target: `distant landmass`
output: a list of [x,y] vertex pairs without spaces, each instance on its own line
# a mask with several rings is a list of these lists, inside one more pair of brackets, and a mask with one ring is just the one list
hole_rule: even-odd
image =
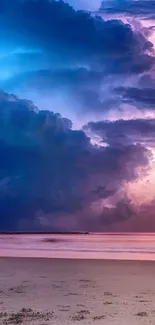
[[87,234],[91,234],[88,232],[28,232],[22,231],[24,232],[18,231],[20,232],[16,231],[15,232],[13,231],[8,231],[10,232],[5,231],[1,231],[0,234],[1,235],[5,234],[8,235],[21,235],[19,234],[23,235],[23,234],[27,235],[31,234],[30,235],[34,234],[38,235],[39,234],[43,235],[43,234],[47,235],[45,234],[50,235],[57,235],[55,234],[59,235],[63,234],[64,236],[65,234],[68,235],[82,234],[80,235]]

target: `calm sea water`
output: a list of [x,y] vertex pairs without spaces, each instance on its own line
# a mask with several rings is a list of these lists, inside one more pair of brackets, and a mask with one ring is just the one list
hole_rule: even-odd
[[155,234],[104,234],[96,233],[98,234],[78,235],[47,235],[43,234],[39,235],[0,235],[0,256],[10,256],[15,257],[19,256],[24,257],[35,257],[58,258],[75,258],[108,259],[148,260],[155,260]]

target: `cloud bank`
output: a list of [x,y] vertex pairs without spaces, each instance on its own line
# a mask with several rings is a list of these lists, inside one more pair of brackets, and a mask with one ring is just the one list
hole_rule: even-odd
[[[66,115],[66,106],[70,107],[74,106],[75,113],[71,114],[69,107],[69,117],[74,119],[80,113],[85,111],[86,117],[89,117],[86,111],[96,113],[97,107],[101,114],[105,107],[108,109],[115,106],[116,94],[113,94],[114,87],[124,85],[124,82],[132,83],[137,75],[147,72],[154,68],[153,44],[147,38],[143,30],[138,29],[133,29],[131,25],[115,19],[109,20],[104,20],[99,16],[94,17],[89,13],[82,11],[77,11],[67,4],[61,1],[36,0],[21,1],[19,0],[12,4],[13,7],[5,6],[2,12],[2,36],[0,65],[1,71],[0,85],[5,91],[13,92],[19,96],[31,99],[39,105],[40,101],[39,96],[45,98],[44,94],[46,91],[46,100],[42,102],[43,107],[47,107],[47,101],[53,100],[61,113]],[[60,100],[60,96],[63,100],[63,105]],[[49,108],[52,109],[49,103]],[[120,106],[121,102],[117,104]]]
[[[0,113],[0,203],[1,214],[0,230],[85,230],[98,231],[138,229],[139,218],[146,224],[145,216],[146,210],[151,221],[149,230],[153,229],[153,211],[154,204],[153,187],[153,174],[155,123],[155,67],[154,44],[152,35],[153,25],[144,26],[139,19],[143,16],[146,21],[153,18],[153,1],[120,1],[104,2],[97,14],[92,13],[99,8],[101,2],[81,1],[18,0],[16,1],[1,1],[0,8],[1,29],[0,60]],[[150,189],[150,198],[148,202],[135,202],[134,197],[145,186]],[[126,20],[127,15],[135,19]],[[110,17],[106,18],[107,13]]]
[[[72,123],[67,119],[63,118],[58,114],[51,112],[38,110],[31,102],[24,100],[19,100],[17,97],[1,92],[0,97],[0,107],[1,111],[0,128],[0,137],[1,141],[0,150],[1,161],[0,166],[1,173],[0,182],[1,229],[9,228],[12,229],[26,223],[33,228],[37,219],[37,213],[42,212],[51,216],[51,224],[56,225],[55,218],[63,218],[63,216],[68,216],[72,219],[76,213],[82,214],[85,210],[86,218],[89,213],[92,203],[106,199],[114,195],[116,191],[122,186],[124,182],[128,182],[138,177],[139,169],[148,165],[149,151],[142,146],[132,143],[120,148],[110,144],[106,148],[98,146],[92,145],[89,139],[83,131],[76,131],[71,129]],[[81,227],[85,220],[85,217],[79,226],[77,218],[77,227]]]

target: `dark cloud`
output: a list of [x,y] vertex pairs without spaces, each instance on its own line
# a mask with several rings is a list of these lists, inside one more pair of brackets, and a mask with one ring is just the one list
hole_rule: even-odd
[[[127,87],[118,87],[115,91],[122,95],[122,101],[128,103],[133,104],[140,107],[141,108],[150,108],[154,109],[155,107],[155,88],[145,88]],[[143,81],[144,83],[144,78]],[[142,80],[141,81],[142,83]]]
[[125,197],[119,200],[118,201],[115,206],[111,207],[103,207],[102,211],[100,213],[97,217],[97,220],[93,219],[91,223],[91,230],[94,231],[94,230],[98,231],[98,225],[100,225],[101,229],[104,231],[109,231],[114,226],[115,228],[115,225],[121,229],[122,225],[130,220],[130,219],[138,217],[136,208],[132,202],[128,197],[124,196]]
[[137,168],[147,166],[148,162],[149,154],[148,150],[141,146],[132,144],[123,148],[116,148],[112,146],[105,148],[92,145],[89,139],[83,131],[73,131],[71,128],[71,122],[57,114],[47,111],[40,111],[29,101],[20,100],[16,97],[2,92],[0,94],[0,202],[1,214],[0,229],[17,229],[24,221],[28,222],[29,228],[33,229],[37,214],[38,212],[42,215],[49,215],[48,221],[50,219],[52,230],[60,216],[63,221],[63,215],[69,215],[70,219],[80,211],[89,209],[92,203],[98,200],[109,197],[114,194],[124,181],[128,182],[138,177]]
[[155,119],[135,119],[131,120],[118,120],[113,122],[107,121],[91,122],[84,126],[84,130],[87,132],[91,132],[96,135],[100,136],[100,137],[104,143],[109,145],[113,147],[127,146],[133,144],[143,144],[146,146],[154,146],[155,142]]
[[107,12],[110,14],[116,14],[120,13],[127,14],[133,16],[139,16],[145,18],[155,18],[155,13],[154,15],[155,9],[155,4],[154,0],[111,0],[109,1],[102,1],[101,7],[100,8],[101,12]]
[[25,1],[18,1],[10,8],[6,10],[4,24],[3,28],[5,32],[5,37],[10,40],[16,36],[16,43],[22,45],[33,46],[57,55],[57,60],[64,64],[66,61],[69,64],[85,64],[98,69],[106,70],[109,63],[109,70],[116,72],[116,62],[120,67],[120,72],[124,74],[126,65],[129,72],[143,71],[150,68],[154,63],[154,59],[145,52],[152,49],[152,45],[145,37],[142,33],[134,31],[129,24],[125,24],[118,20],[105,21],[99,17],[92,17],[90,14],[83,11],[76,11],[67,4],[61,1],[36,0],[38,1],[29,0]]
[[110,231],[111,232],[150,232],[155,232],[155,221],[154,217],[155,201],[153,200],[148,203],[143,203],[138,206],[134,203],[125,195],[124,198],[118,201],[116,205],[111,207],[104,207],[97,216],[96,218],[90,218],[86,219],[85,226],[89,223],[91,231],[98,231],[98,224],[101,230],[106,232]]
[[[144,203],[142,204],[138,207],[133,206],[134,212],[128,220],[126,220],[126,222],[120,224],[116,222],[112,227],[113,231],[119,231],[120,227],[122,232],[147,232],[154,232],[155,230],[155,225],[154,214],[155,204],[154,200],[148,203]],[[109,228],[110,229],[111,225]]]
[[149,72],[154,66],[154,57],[152,54],[152,43],[148,41],[147,36],[142,30],[134,28],[129,24],[125,24],[120,20],[110,20],[106,21],[99,17],[94,17],[89,13],[82,11],[77,11],[67,4],[62,1],[34,0],[18,1],[4,1],[3,11],[1,17],[1,23],[0,66],[0,87],[7,92],[12,92],[21,97],[31,99],[38,105],[44,108],[49,103],[48,108],[59,112],[72,119],[77,123],[77,115],[82,113],[86,118],[85,122],[89,120],[89,112],[95,118],[102,114],[112,109],[119,110],[122,98],[114,90],[114,88],[123,84],[128,77],[132,75],[133,78],[138,74]]
[[[107,113],[116,119],[118,111],[125,110],[129,105],[140,109],[153,110],[155,101],[153,73],[155,58],[154,60],[153,44],[148,40],[150,33],[136,23],[132,26],[117,19],[105,20],[83,11],[77,11],[63,1],[33,0],[5,0],[0,2],[0,87],[9,92],[21,94],[22,98],[35,98],[41,108],[42,99],[49,102],[53,112],[61,111],[63,115],[73,117],[75,112],[78,117],[77,125],[83,125],[86,112],[86,120],[93,121],[92,116],[102,121],[88,123],[83,130],[72,130],[72,121],[48,110],[39,110],[31,101],[21,100],[13,95],[0,91],[0,208],[1,214],[0,229],[47,229],[55,230],[66,229],[89,229],[94,230],[107,229],[114,225],[128,222],[139,214],[125,192],[125,185],[144,175],[150,166],[151,154],[147,147],[154,147],[155,124],[154,119],[147,120],[141,119],[126,121],[121,120],[112,122],[103,120]],[[118,13],[125,13],[138,16],[138,12],[147,18],[153,9],[153,3],[149,1],[141,1],[141,10],[139,1],[134,2],[124,1],[115,2],[104,12]],[[92,145],[92,141],[99,137],[102,145]],[[64,107],[60,111],[59,99]],[[78,0],[70,0],[75,6]],[[87,138],[89,133],[93,139]]]

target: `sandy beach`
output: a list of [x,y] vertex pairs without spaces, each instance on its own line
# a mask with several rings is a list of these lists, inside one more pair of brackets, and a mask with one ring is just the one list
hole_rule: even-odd
[[54,259],[0,258],[0,324],[22,324],[37,325],[54,324],[59,325],[64,324],[110,324],[121,325],[155,324],[155,283],[154,279],[155,269],[155,262],[87,260]]

